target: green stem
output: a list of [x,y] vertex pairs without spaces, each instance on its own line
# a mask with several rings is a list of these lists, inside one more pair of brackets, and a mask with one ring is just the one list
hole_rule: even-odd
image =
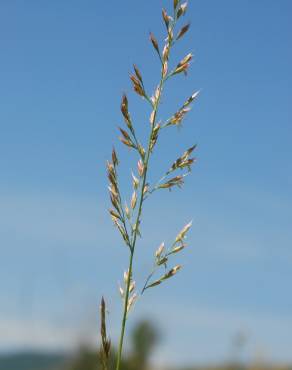
[[129,291],[131,279],[132,271],[133,258],[134,254],[132,249],[130,256],[129,269],[128,282],[127,280],[126,294],[124,304],[124,310],[122,322],[122,326],[121,331],[119,344],[117,357],[116,370],[120,369],[121,358],[122,354],[123,344],[124,337],[126,324],[127,314],[127,310],[129,298]]

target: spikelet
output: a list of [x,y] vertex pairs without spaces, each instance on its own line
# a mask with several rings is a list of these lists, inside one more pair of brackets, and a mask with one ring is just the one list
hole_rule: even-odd
[[179,8],[178,7],[177,16],[178,19],[183,15],[186,13],[187,7],[188,5],[186,1],[185,3],[181,4]]
[[146,286],[146,289],[159,285],[165,280],[166,280],[172,277],[177,274],[177,273],[182,267],[181,265],[177,265],[174,267],[161,277],[161,278]]
[[131,202],[131,208],[134,209],[135,209],[137,202],[137,194],[135,190],[132,195]]
[[183,107],[186,107],[192,103],[198,96],[200,92],[201,91],[196,91],[198,92],[193,93],[187,100],[183,105]]
[[106,322],[106,306],[104,298],[102,296],[100,307],[100,327],[101,343],[100,352],[99,350],[101,362],[104,370],[108,369],[107,368],[107,364],[110,354],[111,344],[111,340],[107,337]]
[[163,241],[158,248],[155,253],[155,256],[158,260],[165,249],[165,245]]
[[173,3],[174,9],[175,11],[178,5],[180,0],[174,0]]
[[135,281],[132,281],[129,287],[129,291],[131,294],[134,290],[136,285]]
[[182,72],[185,74],[186,74],[188,69],[190,65],[190,61],[192,60],[193,56],[190,52],[189,54],[180,61],[173,72],[172,71],[172,75],[178,74]]
[[132,74],[131,76],[130,74],[130,78],[132,82],[134,91],[139,95],[143,97],[147,96],[146,95],[143,86],[141,82],[136,76]]
[[145,159],[145,154],[146,154],[145,150],[141,144],[139,144],[138,147],[138,151],[140,155],[143,160]]
[[[160,86],[156,86],[158,87],[156,88],[154,93],[152,97],[150,98],[153,104],[154,107],[157,103],[159,98],[160,92]],[[152,121],[150,118],[150,122],[152,123]]]
[[155,37],[151,31],[150,36],[150,40],[154,48],[158,54],[160,58],[160,53],[158,43]]
[[190,23],[187,24],[181,28],[176,37],[176,40],[178,40],[185,35],[187,31],[188,31],[190,27]]
[[162,15],[167,31],[169,28],[169,26],[171,18],[172,17],[168,16],[166,11],[163,7],[162,11]]
[[185,116],[190,110],[190,108],[188,107],[183,107],[178,111],[170,118],[165,126],[167,126],[165,127],[173,125],[177,126],[181,124]]
[[139,185],[139,180],[133,173],[132,171],[133,186],[134,189],[138,189]]
[[152,135],[150,141],[150,151],[154,151],[153,150],[158,138],[159,131],[161,127],[159,123],[158,124],[157,123],[153,129]]
[[128,100],[126,94],[123,94],[122,98],[121,107],[121,111],[124,118],[126,124],[131,131],[133,130],[133,128],[130,115],[128,109]]
[[119,163],[118,158],[114,147],[112,150],[112,162],[114,166],[114,167],[118,166]]
[[164,62],[168,61],[170,48],[168,43],[166,43],[163,49],[162,55],[163,59]]
[[172,187],[176,186],[181,187],[183,185],[184,181],[184,176],[178,175],[180,176],[176,176],[170,179],[164,183],[161,184],[157,187],[162,189],[166,188],[170,190]]
[[195,158],[189,158],[191,154],[196,147],[196,145],[194,145],[188,149],[172,164],[170,168],[166,174],[168,175],[169,174],[177,169],[182,169],[186,167],[188,167],[189,172],[191,168],[191,165],[195,162]]
[[127,307],[127,314],[128,314],[131,308],[132,308],[138,297],[136,293],[134,293],[129,299]]
[[133,142],[130,135],[129,136],[128,132],[120,127],[118,127],[122,135],[123,136],[119,137],[120,141],[126,145],[127,146],[133,148],[137,148],[136,146]]
[[124,271],[124,276],[123,274],[124,279],[124,283],[126,286],[130,277],[129,274],[129,270],[125,270],[127,271]]
[[139,159],[137,167],[138,169],[138,173],[140,177],[142,177],[144,172],[144,168],[145,170],[143,162],[142,163],[141,159]]
[[192,221],[190,222],[183,227],[183,228],[176,237],[175,242],[176,243],[180,241],[180,243],[181,241],[182,243],[185,238],[187,233],[191,227],[192,225]]
[[125,213],[128,220],[132,219],[131,218],[131,212],[127,204],[128,203],[125,203],[125,207],[124,210],[125,208]]
[[181,245],[174,247],[172,249],[170,253],[170,254],[174,254],[179,252],[185,248],[185,244],[181,244]]
[[136,65],[135,64],[133,65],[136,76],[143,87],[143,81],[141,73]]
[[125,293],[123,288],[119,285],[119,291],[121,298],[124,298]]

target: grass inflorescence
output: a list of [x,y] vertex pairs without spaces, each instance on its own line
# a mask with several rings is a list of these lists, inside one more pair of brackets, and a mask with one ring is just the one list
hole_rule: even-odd
[[[176,187],[181,188],[196,159],[192,157],[196,144],[189,148],[178,158],[174,160],[162,177],[154,184],[148,183],[147,176],[150,169],[150,158],[157,144],[159,136],[173,126],[181,126],[193,103],[199,95],[198,91],[191,94],[171,116],[164,120],[158,120],[158,111],[166,82],[180,74],[187,75],[193,56],[190,52],[172,67],[170,62],[172,49],[176,43],[184,37],[190,28],[190,24],[186,23],[177,29],[177,25],[186,13],[188,4],[179,0],[173,0],[171,17],[165,9],[162,10],[162,17],[166,30],[166,36],[162,49],[154,34],[150,32],[150,41],[158,57],[160,65],[160,79],[153,93],[149,95],[144,83],[143,76],[137,65],[133,65],[133,72],[129,75],[134,90],[148,105],[150,109],[149,120],[149,134],[147,140],[147,145],[143,145],[141,140],[137,136],[135,126],[129,110],[128,97],[124,93],[121,103],[121,112],[125,123],[125,127],[119,127],[120,135],[119,139],[124,145],[137,153],[138,157],[135,173],[131,172],[132,194],[128,202],[124,201],[119,187],[118,174],[119,161],[117,153],[113,148],[111,159],[107,164],[110,200],[112,206],[109,210],[112,220],[128,250],[129,256],[129,262],[123,278],[123,284],[118,288],[123,302],[123,309],[120,336],[116,361],[116,370],[120,370],[126,325],[128,315],[136,300],[144,294],[146,290],[157,286],[176,275],[182,266],[178,264],[168,267],[172,259],[185,248],[186,244],[185,240],[192,223],[187,223],[176,236],[171,246],[167,248],[162,242],[154,253],[153,266],[139,294],[133,276],[133,259],[138,238],[141,236],[140,229],[144,201],[155,192]],[[105,318],[106,309],[104,299],[102,298],[100,311],[101,315],[101,345],[100,356],[103,368],[106,370],[110,349],[110,341],[107,337]],[[153,277],[160,272],[160,278]]]

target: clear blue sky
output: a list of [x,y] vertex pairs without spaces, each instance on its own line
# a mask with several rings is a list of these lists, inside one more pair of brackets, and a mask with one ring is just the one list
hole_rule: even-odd
[[[0,349],[69,347],[85,337],[87,327],[95,334],[97,300],[104,293],[110,302],[113,338],[117,336],[120,308],[116,286],[126,265],[126,253],[105,211],[109,205],[106,186],[105,162],[115,142],[122,161],[121,183],[126,187],[134,163],[129,160],[129,153],[117,143],[117,127],[122,121],[119,110],[122,91],[129,93],[131,108],[142,136],[148,128],[148,113],[140,99],[132,94],[128,76],[133,62],[138,64],[151,90],[158,78],[158,61],[148,41],[148,33],[151,29],[161,40],[164,31],[159,9],[172,1],[132,1],[64,0],[40,1],[2,0],[0,4],[0,174],[0,249]],[[292,361],[292,299],[291,292],[292,270],[292,197],[292,144],[291,1],[253,0],[238,1],[192,0],[186,19],[192,22],[191,29],[175,52],[175,61],[190,51],[196,56],[188,78],[179,77],[168,85],[161,115],[174,109],[193,91],[203,89],[182,130],[172,130],[162,140],[153,161],[153,180],[188,146],[198,142],[198,162],[183,191],[166,192],[154,197],[146,207],[143,235],[138,254],[136,278],[141,283],[151,265],[152,252],[162,240],[170,241],[183,224],[193,218],[194,224],[189,240],[190,248],[179,258],[185,268],[176,279],[151,292],[137,304],[132,319],[133,323],[143,316],[158,320],[165,339],[156,355],[157,361],[163,362],[166,355],[174,362],[209,361],[228,359],[232,336],[239,330],[245,331],[249,337],[245,355],[249,360],[258,355],[271,360]]]

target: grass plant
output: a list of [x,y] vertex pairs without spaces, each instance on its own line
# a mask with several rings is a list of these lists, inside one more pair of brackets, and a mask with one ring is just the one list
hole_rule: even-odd
[[[151,156],[157,144],[159,136],[166,133],[170,128],[180,126],[198,95],[198,91],[189,96],[170,117],[164,120],[158,119],[159,109],[165,85],[172,79],[182,74],[187,75],[193,56],[190,52],[171,67],[171,56],[174,46],[183,38],[190,28],[189,22],[178,27],[177,26],[186,13],[188,4],[179,0],[173,0],[171,5],[172,9],[169,16],[168,11],[162,8],[162,18],[166,31],[166,37],[161,48],[153,33],[150,33],[150,41],[157,56],[161,72],[159,81],[151,96],[147,92],[142,75],[138,67],[134,65],[130,79],[134,90],[145,102],[150,107],[149,128],[149,134],[144,145],[145,138],[137,138],[136,128],[129,111],[128,99],[126,95],[122,95],[121,112],[126,126],[118,128],[121,134],[120,140],[125,146],[132,149],[136,154],[138,158],[136,169],[136,173],[132,173],[132,196],[128,203],[124,201],[119,185],[118,176],[119,159],[116,150],[113,149],[111,159],[107,164],[107,171],[109,183],[109,193],[112,207],[109,211],[112,220],[128,250],[129,260],[127,269],[124,273],[123,284],[119,289],[123,303],[123,309],[121,323],[121,329],[116,361],[116,370],[120,370],[121,364],[126,325],[129,313],[137,298],[142,296],[149,289],[155,287],[176,275],[181,268],[181,264],[172,264],[172,260],[187,246],[185,240],[192,223],[187,223],[178,234],[168,249],[163,242],[154,253],[154,268],[149,274],[139,293],[133,277],[133,262],[138,238],[141,237],[140,230],[143,206],[144,202],[155,192],[182,186],[186,177],[190,172],[195,160],[192,156],[196,146],[194,145],[186,150],[180,157],[174,160],[162,177],[155,184],[149,184],[147,176],[150,170]],[[110,356],[111,343],[107,336],[106,325],[106,306],[103,297],[100,308],[101,320],[101,343],[100,356],[103,369],[107,370],[107,361]],[[170,263],[172,267],[168,267]]]

